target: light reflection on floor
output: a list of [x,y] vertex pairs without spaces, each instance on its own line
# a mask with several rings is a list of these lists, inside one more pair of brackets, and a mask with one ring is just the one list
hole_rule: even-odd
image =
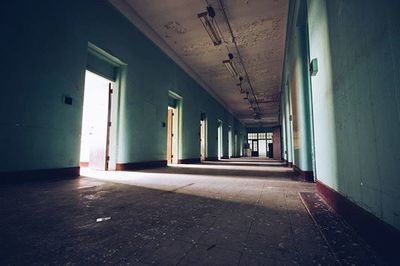
[[[234,200],[234,195],[239,193],[253,199],[254,194],[263,189],[274,191],[297,190],[306,191],[310,191],[314,189],[313,184],[305,183],[293,178],[293,170],[284,166],[281,162],[275,161],[260,161],[266,164],[262,166],[258,165],[231,165],[230,162],[244,164],[258,162],[255,160],[248,159],[246,160],[229,160],[210,162],[199,164],[176,164],[161,168],[149,169],[138,171],[101,171],[85,168],[81,168],[81,176],[94,178],[90,180],[117,183],[131,185],[146,188],[200,196],[205,197],[214,198],[218,191],[224,190],[226,196],[225,200]],[[271,163],[281,164],[277,166],[271,166]],[[80,182],[89,182],[84,179]]]

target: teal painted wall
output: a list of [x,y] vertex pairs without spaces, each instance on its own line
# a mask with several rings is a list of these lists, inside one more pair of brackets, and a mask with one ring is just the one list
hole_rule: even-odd
[[[2,8],[1,29],[3,36],[8,36],[0,43],[3,56],[1,71],[3,79],[2,94],[0,101],[0,127],[1,171],[12,171],[72,167],[79,166],[79,153],[84,80],[88,42],[106,51],[125,63],[118,99],[118,120],[113,123],[117,127],[116,150],[116,162],[121,163],[161,160],[166,160],[166,129],[161,126],[167,119],[168,91],[173,91],[182,97],[180,159],[199,158],[199,124],[201,111],[207,113],[208,156],[217,156],[216,149],[217,119],[222,120],[225,125],[242,132],[246,129],[239,122],[168,57],[110,5],[105,1],[63,1],[45,1],[11,2]],[[62,100],[63,94],[73,97],[73,106],[63,104]]]
[[289,13],[290,19],[287,30],[284,67],[283,71],[282,92],[283,103],[281,113],[282,122],[285,126],[284,131],[291,137],[285,141],[283,153],[285,155],[285,159],[292,163],[303,171],[313,171],[312,156],[313,152],[312,141],[312,122],[310,98],[311,96],[309,74],[308,69],[307,22],[305,1],[291,1]]
[[319,73],[311,79],[312,84],[313,100],[317,179],[324,183],[383,220],[400,229],[400,180],[399,176],[400,146],[400,23],[398,15],[400,11],[400,3],[396,1],[366,1],[308,0],[308,11],[310,58],[318,58]]

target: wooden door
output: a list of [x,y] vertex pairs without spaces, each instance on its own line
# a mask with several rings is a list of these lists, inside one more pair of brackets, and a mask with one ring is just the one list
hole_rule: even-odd
[[172,163],[172,156],[173,158],[172,152],[172,148],[173,128],[173,109],[170,109],[169,107],[168,111],[167,136],[167,162],[168,164]]

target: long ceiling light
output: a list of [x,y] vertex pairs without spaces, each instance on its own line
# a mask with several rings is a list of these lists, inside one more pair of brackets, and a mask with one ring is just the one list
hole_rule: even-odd
[[223,63],[228,70],[231,74],[233,76],[237,76],[238,74],[238,73],[234,64],[233,59],[233,55],[234,54],[230,53],[228,54],[229,58],[228,60],[224,60]]
[[215,14],[215,13],[214,9],[210,6],[208,6],[206,11],[198,14],[198,17],[202,23],[204,27],[211,39],[214,45],[215,46],[220,45],[222,42],[222,38],[217,26],[214,20]]

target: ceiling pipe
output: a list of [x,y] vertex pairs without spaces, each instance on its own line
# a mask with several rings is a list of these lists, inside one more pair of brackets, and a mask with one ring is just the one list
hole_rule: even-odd
[[232,38],[232,42],[234,43],[237,54],[244,71],[246,78],[251,90],[253,96],[259,113],[261,113],[261,111],[256,97],[254,91],[253,87],[249,78],[248,73],[245,66],[236,42],[236,40],[234,36],[233,31],[229,22],[228,18],[226,14],[225,9],[221,1],[222,0],[218,0],[218,2],[222,11],[224,17],[228,26]]

